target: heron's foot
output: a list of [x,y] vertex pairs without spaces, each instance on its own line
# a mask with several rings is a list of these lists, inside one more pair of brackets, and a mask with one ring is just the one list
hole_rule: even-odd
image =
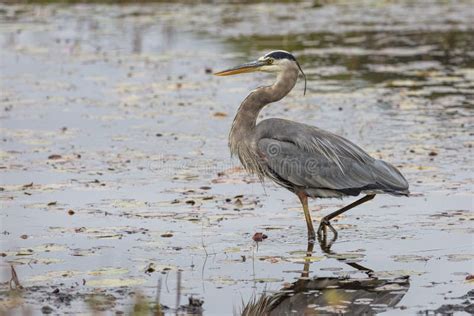
[[318,240],[321,249],[324,253],[331,254],[331,248],[334,243],[337,239],[337,235],[334,235],[332,239],[329,242],[326,235],[322,236],[323,235],[318,235]]
[[330,222],[325,216],[323,219],[322,217],[317,233],[318,233],[318,237],[322,240],[326,240],[327,238],[328,233],[327,232],[327,228],[328,228],[332,231],[334,235],[334,239],[336,239],[338,237],[338,233],[330,223]]

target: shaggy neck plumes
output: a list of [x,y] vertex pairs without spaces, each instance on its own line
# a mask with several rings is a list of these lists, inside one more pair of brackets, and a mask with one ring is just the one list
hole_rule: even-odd
[[244,146],[249,146],[248,142],[252,140],[252,136],[256,127],[256,123],[259,113],[267,104],[281,100],[285,96],[290,92],[296,83],[298,76],[298,68],[289,68],[278,74],[277,80],[272,86],[260,87],[250,93],[242,103],[233,122],[229,137],[229,144],[232,155],[239,155],[243,145]]

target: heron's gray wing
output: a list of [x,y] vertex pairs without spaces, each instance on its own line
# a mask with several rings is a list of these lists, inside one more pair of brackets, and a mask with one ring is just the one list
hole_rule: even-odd
[[274,173],[280,178],[285,180],[298,187],[340,190],[365,187],[375,181],[370,169],[366,168],[355,160],[351,160],[343,157],[339,157],[339,165],[322,154],[317,154],[309,152],[292,143],[268,138],[264,138],[258,141],[258,147],[265,163],[270,169]]
[[294,144],[301,149],[310,153],[320,154],[328,158],[341,167],[341,157],[345,157],[365,163],[375,160],[358,146],[346,139],[330,132],[318,128],[313,126],[283,119],[272,118],[260,122],[257,126],[257,139],[268,138],[289,142]]
[[363,190],[377,190],[394,193],[408,190],[408,184],[397,169],[384,161],[374,159],[357,146],[344,138],[308,125],[280,119],[269,119],[257,124],[257,145],[261,155],[270,171],[278,178],[277,182],[287,181],[295,186],[317,189],[327,189],[350,192],[354,190],[359,192]]

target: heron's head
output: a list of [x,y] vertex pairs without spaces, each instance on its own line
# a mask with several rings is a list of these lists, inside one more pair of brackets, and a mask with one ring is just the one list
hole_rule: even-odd
[[260,72],[267,72],[278,73],[283,72],[287,70],[293,69],[301,71],[305,79],[305,92],[306,90],[306,77],[299,64],[295,57],[290,53],[286,51],[281,50],[277,50],[268,53],[254,61],[247,63],[222,71],[215,73],[215,75],[220,76],[226,76],[259,71]]

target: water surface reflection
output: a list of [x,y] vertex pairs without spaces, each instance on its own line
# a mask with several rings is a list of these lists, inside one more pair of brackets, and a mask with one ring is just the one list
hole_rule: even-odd
[[[314,243],[308,242],[304,266],[299,279],[273,294],[263,294],[257,299],[253,299],[244,307],[242,315],[261,315],[265,314],[274,315],[338,315],[342,314],[357,315],[371,315],[395,308],[408,291],[410,285],[408,276],[389,278],[380,278],[374,275],[374,271],[357,263],[344,259],[336,259],[367,275],[363,277],[340,276],[336,277],[309,277],[310,272],[311,258],[313,253]],[[332,258],[337,254],[330,250],[330,246],[320,239],[321,250]]]

